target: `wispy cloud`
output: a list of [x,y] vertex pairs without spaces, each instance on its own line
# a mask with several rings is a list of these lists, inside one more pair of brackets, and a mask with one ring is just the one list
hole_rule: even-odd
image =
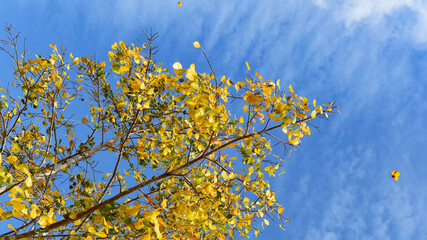
[[379,0],[375,1],[365,0],[346,0],[342,1],[330,0],[312,0],[318,7],[331,9],[337,19],[344,21],[346,27],[352,31],[361,24],[374,25],[381,25],[384,32],[390,33],[396,26],[392,23],[389,22],[389,17],[399,17],[399,14],[403,12],[407,12],[415,18],[415,21],[407,22],[408,26],[405,27],[410,29],[410,34],[414,45],[420,48],[424,48],[427,47],[427,1],[423,0]]

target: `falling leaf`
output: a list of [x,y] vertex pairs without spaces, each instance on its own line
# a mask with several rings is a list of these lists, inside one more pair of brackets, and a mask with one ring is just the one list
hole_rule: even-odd
[[201,48],[201,46],[198,41],[195,41],[193,44],[195,48]]
[[245,61],[248,71],[250,71],[250,67],[247,61],[246,63]]
[[392,178],[393,178],[397,181],[400,175],[400,172],[396,170],[394,170],[391,174]]
[[180,7],[182,6],[182,1],[179,1],[177,5]]

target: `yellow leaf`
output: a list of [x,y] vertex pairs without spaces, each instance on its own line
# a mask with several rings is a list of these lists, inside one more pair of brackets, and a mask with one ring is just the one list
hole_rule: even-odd
[[154,218],[153,220],[154,226],[155,231],[158,239],[162,240],[162,235],[159,228],[158,218]]
[[76,59],[75,57],[72,63],[75,65],[78,65],[79,63],[79,58],[76,57]]
[[190,80],[195,80],[197,77],[198,76],[196,71],[195,70],[195,65],[193,64],[191,64],[189,69],[186,72],[186,77]]
[[6,161],[13,165],[17,160],[17,157],[13,155],[6,157]]
[[301,133],[301,129],[299,128],[295,130],[293,134],[293,136],[295,136],[297,138],[302,138],[303,137],[303,133]]
[[59,191],[55,189],[53,194],[54,194],[55,197],[60,197],[61,195]]
[[15,231],[16,231],[14,227],[10,224],[8,224],[7,227],[12,230]]
[[62,80],[57,80],[59,81],[55,82],[55,86],[59,89],[63,88],[62,87]]
[[175,62],[172,67],[173,67],[173,69],[176,75],[178,76],[185,72],[186,70],[187,69],[182,69],[182,65],[178,62]]
[[284,206],[283,208],[282,206],[278,208],[278,214],[281,214],[284,210]]
[[209,222],[209,228],[213,231],[215,231],[217,228],[215,225],[214,226],[210,220]]
[[397,181],[400,175],[400,172],[396,170],[394,170],[391,174],[392,178],[393,178]]
[[40,223],[41,228],[45,228],[48,224],[49,226],[48,217],[46,216],[42,216],[38,221],[39,225]]
[[264,223],[268,226],[269,225],[269,221],[266,219],[264,219]]
[[195,41],[193,44],[195,48],[201,48],[201,46],[198,41]]
[[93,227],[89,227],[88,232],[94,234],[96,233],[96,231]]
[[243,204],[247,207],[248,207],[249,201],[249,200],[246,196],[243,201]]
[[243,110],[244,114],[248,109],[248,106],[246,105],[243,106]]
[[167,205],[167,199],[164,199],[161,204],[164,209],[166,209]]
[[100,232],[96,232],[95,235],[101,238],[106,238],[107,236],[108,235],[103,232],[101,230]]
[[255,235],[257,238],[258,233],[259,235],[260,230],[255,230]]
[[141,219],[139,220],[136,222],[135,222],[134,226],[136,230],[139,230],[143,228],[144,227],[143,220]]
[[256,95],[250,94],[252,95],[246,96],[245,95],[244,99],[247,103],[251,104],[252,103],[257,103],[262,101],[265,99],[260,95]]
[[294,138],[294,139],[289,140],[289,143],[293,145],[297,145],[301,142],[300,141],[298,138]]
[[75,212],[72,213],[68,216],[72,219],[76,219],[77,215],[77,213]]
[[149,95],[155,94],[154,93],[154,88],[150,88],[148,92],[146,93]]
[[289,85],[289,91],[292,93],[294,93],[294,91],[291,85]]
[[31,207],[32,209],[30,215],[32,219],[36,218],[38,215],[38,213],[39,209],[37,205],[33,204]]
[[247,67],[248,71],[250,71],[250,67],[248,63],[249,62],[245,62],[245,63]]
[[313,120],[315,118],[317,114],[315,110],[313,111],[312,111],[310,115]]
[[87,118],[82,118],[81,122],[85,124],[89,122]]
[[316,107],[316,99],[314,99],[313,102],[313,106]]
[[255,72],[255,74],[259,79],[263,79],[262,78],[258,72]]
[[225,76],[222,76],[221,81],[223,83],[229,85],[229,86],[233,84],[233,82],[229,80],[231,79],[229,77],[227,80]]
[[177,5],[180,7],[182,6],[182,1],[179,1]]
[[31,187],[32,185],[32,180],[30,176],[28,176],[25,181],[25,183],[27,187]]
[[150,107],[150,101],[146,101],[143,105],[142,108],[145,109],[149,109]]
[[150,197],[146,196],[145,198],[147,202],[148,201],[150,203],[154,203],[154,200]]

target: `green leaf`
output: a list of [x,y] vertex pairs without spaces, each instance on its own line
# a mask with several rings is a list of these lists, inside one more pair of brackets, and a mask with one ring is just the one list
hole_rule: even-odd
[[119,65],[114,65],[111,69],[113,72],[118,73],[119,73],[121,66]]
[[184,95],[179,95],[181,96],[178,96],[174,99],[178,102],[181,102],[188,96]]

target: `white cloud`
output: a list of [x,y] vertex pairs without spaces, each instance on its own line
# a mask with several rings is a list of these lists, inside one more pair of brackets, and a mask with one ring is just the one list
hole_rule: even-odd
[[397,14],[400,11],[409,11],[416,19],[415,23],[411,22],[405,27],[410,29],[413,42],[416,46],[425,47],[427,44],[427,0],[360,0],[346,0],[342,1],[332,0],[313,0],[313,3],[319,7],[329,9],[333,11],[336,18],[344,22],[348,29],[353,30],[362,23],[372,25],[384,24],[385,28],[391,28],[395,27],[383,20],[387,17],[398,17]]
[[321,8],[325,8],[327,7],[327,3],[326,0],[312,0],[315,5]]
[[381,18],[385,15],[390,15],[396,10],[403,7],[408,7],[413,5],[412,0],[378,0],[374,1],[368,0],[349,0],[344,2],[342,9],[344,10],[341,17],[345,20],[346,24],[349,25],[356,23],[368,18],[375,19]]

